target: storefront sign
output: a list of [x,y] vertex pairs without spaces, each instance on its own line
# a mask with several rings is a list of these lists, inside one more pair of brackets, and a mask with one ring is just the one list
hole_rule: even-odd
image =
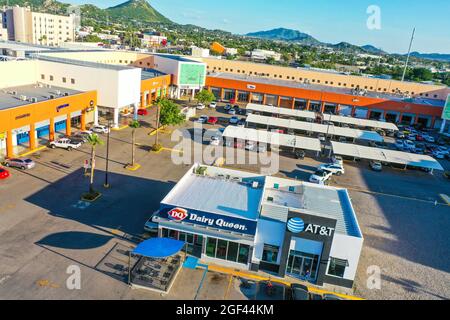
[[450,93],[447,98],[446,103],[444,107],[442,118],[443,119],[449,121],[450,121]]
[[290,232],[295,233],[299,233],[304,232],[318,235],[323,236],[331,237],[332,236],[335,229],[330,227],[323,226],[316,224],[308,223],[310,224],[305,224],[303,220],[302,219],[298,217],[294,217],[289,220],[287,224],[287,228]]
[[69,104],[63,104],[65,105],[61,105],[56,108],[57,112],[60,112],[60,110],[65,108],[69,107]]
[[15,117],[15,120],[18,120],[29,117],[32,115],[29,113],[25,113],[27,114],[23,114]]
[[247,87],[247,89],[254,90],[256,89],[256,85],[252,85],[248,84]]
[[171,208],[169,209],[161,210],[160,216],[165,219],[164,214],[170,220],[178,222],[192,223],[193,224],[224,230],[237,233],[254,235],[256,232],[256,221],[247,220],[225,216],[193,210],[189,210],[182,208]]

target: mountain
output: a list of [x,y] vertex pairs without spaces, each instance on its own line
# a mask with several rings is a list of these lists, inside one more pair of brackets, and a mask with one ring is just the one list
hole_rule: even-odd
[[282,41],[295,42],[304,44],[317,45],[321,43],[311,36],[305,33],[303,33],[297,30],[288,29],[284,28],[271,29],[273,30],[255,32],[246,34],[247,37],[259,38],[269,40],[275,40]]
[[171,23],[171,21],[156,10],[145,0],[130,0],[128,1],[113,7],[108,8],[105,10],[111,19],[124,20],[122,21],[133,20],[137,20],[141,22],[156,23],[154,22],[165,23]]
[[360,47],[346,42],[340,42],[340,43],[328,45],[331,47],[338,50],[349,52],[354,52],[359,53],[363,51],[364,50]]
[[427,53],[411,52],[411,56],[414,57],[423,59],[432,60],[446,62],[450,62],[450,54],[429,53]]
[[383,55],[387,53],[386,52],[372,45],[365,45],[360,47],[367,52],[373,54]]

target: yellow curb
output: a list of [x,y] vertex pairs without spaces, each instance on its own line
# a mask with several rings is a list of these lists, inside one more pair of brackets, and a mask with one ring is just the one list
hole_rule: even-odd
[[123,126],[122,126],[118,128],[112,128],[113,131],[120,131],[125,129],[129,127],[129,125],[125,125]]
[[37,148],[24,153],[18,155],[18,157],[24,157],[35,153],[39,151],[41,151],[47,148],[46,146],[42,146],[42,147]]
[[126,169],[130,171],[137,171],[140,167],[141,169],[141,165],[140,164],[136,164],[133,166],[127,166]]
[[446,204],[450,206],[450,197],[444,194],[440,194],[440,196],[446,203]]
[[[290,286],[292,282],[275,279],[261,276],[252,274],[245,272],[239,271],[213,265],[209,265],[207,270],[237,276],[244,278],[256,280],[261,281],[269,281],[278,283]],[[308,286],[308,290],[315,293],[322,294],[332,294],[339,297],[350,300],[365,300],[359,297],[342,294],[337,293]]]
[[155,129],[148,134],[149,136],[153,136],[157,133],[155,132],[162,131],[167,127],[163,126],[158,129]]
[[182,150],[167,148],[163,147],[161,150],[161,151],[164,150],[164,151],[177,152],[182,154],[183,152]]

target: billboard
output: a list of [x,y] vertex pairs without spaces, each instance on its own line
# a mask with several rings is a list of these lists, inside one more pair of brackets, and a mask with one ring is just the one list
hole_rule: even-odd
[[198,88],[199,87],[204,86],[205,82],[206,67],[204,64],[190,63],[182,63],[180,67],[180,71],[179,84],[181,86],[190,86]]
[[450,94],[449,94],[446,101],[443,112],[442,119],[450,121]]

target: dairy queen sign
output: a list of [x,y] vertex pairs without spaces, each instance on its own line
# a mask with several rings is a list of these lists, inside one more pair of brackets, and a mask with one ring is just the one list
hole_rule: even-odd
[[193,224],[211,228],[223,230],[236,233],[254,235],[256,232],[256,221],[236,218],[228,216],[224,216],[220,215],[181,208],[170,208],[161,210],[160,218],[166,218],[175,222]]

